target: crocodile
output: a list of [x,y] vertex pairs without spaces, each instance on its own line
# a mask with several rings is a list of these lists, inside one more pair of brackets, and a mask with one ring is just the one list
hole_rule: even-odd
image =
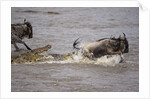
[[50,49],[51,47],[51,45],[46,45],[46,46],[39,48],[33,50],[22,54],[16,56],[12,56],[11,59],[11,63],[31,63],[40,61],[50,59],[52,59],[52,56],[48,56],[40,55],[41,53]]

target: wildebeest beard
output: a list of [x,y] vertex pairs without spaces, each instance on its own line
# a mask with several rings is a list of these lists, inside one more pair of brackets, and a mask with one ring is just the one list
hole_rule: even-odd
[[125,40],[125,48],[124,53],[128,53],[129,51],[129,45],[127,40]]

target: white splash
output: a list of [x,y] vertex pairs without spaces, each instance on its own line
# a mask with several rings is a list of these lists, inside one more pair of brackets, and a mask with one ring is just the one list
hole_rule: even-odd
[[72,55],[72,61],[76,62],[91,63],[98,64],[106,66],[116,66],[116,64],[118,64],[122,61],[123,55],[119,56],[121,55],[106,55],[99,58],[96,58],[92,60],[88,58],[83,56],[81,52],[81,50],[78,51],[78,52]]
[[115,66],[115,65],[120,63],[122,59],[121,57],[123,56],[117,55],[106,55],[102,57],[97,59],[95,63],[96,64],[103,64],[105,66]]
[[54,58],[53,56],[52,60],[45,61],[43,62],[39,62],[42,63],[51,63],[49,64],[56,63],[64,64],[69,63],[81,63],[94,64],[106,66],[111,66],[111,67],[115,66],[120,63],[123,57],[124,56],[116,55],[106,55],[99,58],[94,58],[93,60],[83,56],[82,52],[81,51],[80,49],[79,51],[78,51],[73,54],[72,54],[71,58],[70,58],[66,60],[58,60],[60,61],[53,60]]

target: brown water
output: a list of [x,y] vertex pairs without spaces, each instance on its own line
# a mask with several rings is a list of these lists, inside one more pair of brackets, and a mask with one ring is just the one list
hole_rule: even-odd
[[[69,62],[67,63],[58,61],[56,62],[41,62],[29,64],[12,64],[11,69],[11,91],[14,92],[40,92],[70,92],[74,91],[81,92],[90,92],[88,91],[97,92],[139,92],[139,8],[12,8],[11,15],[11,23],[23,23],[23,19],[25,18],[33,24],[33,30],[34,34],[32,39],[24,39],[28,46],[29,46],[33,49],[37,48],[42,47],[48,44],[52,45],[52,49],[48,50],[45,54],[49,55],[53,54],[64,55],[70,52],[74,51],[72,47],[74,40],[78,38],[82,39],[81,44],[82,45],[86,43],[92,42],[99,39],[112,36],[118,37],[123,32],[125,33],[129,42],[129,53],[124,54],[124,58],[125,62],[116,64],[108,65],[108,66],[101,64],[74,62]],[[18,44],[19,48],[26,50],[25,46]],[[13,55],[15,49],[13,45],[11,50]]]

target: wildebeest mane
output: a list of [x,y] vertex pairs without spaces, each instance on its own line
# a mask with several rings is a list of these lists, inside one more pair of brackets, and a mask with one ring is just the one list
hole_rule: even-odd
[[97,40],[97,42],[100,41],[107,39],[113,40],[117,40],[119,39],[114,37],[112,38],[104,38]]
[[100,41],[107,39],[110,39],[108,38],[103,38],[98,40],[97,41],[97,42]]

